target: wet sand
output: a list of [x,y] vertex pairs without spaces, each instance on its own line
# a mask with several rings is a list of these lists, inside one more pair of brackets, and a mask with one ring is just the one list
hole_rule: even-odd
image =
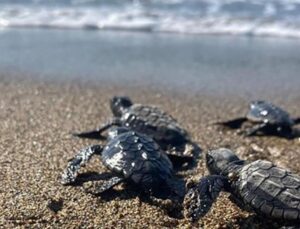
[[[222,194],[208,215],[196,224],[192,225],[185,219],[173,217],[166,203],[153,205],[141,200],[134,191],[119,186],[104,198],[94,196],[83,191],[81,185],[75,186],[62,186],[59,181],[59,177],[67,162],[78,150],[88,145],[98,143],[94,140],[83,140],[71,137],[69,133],[73,131],[93,129],[105,121],[112,115],[109,109],[108,100],[114,95],[129,95],[135,102],[156,105],[173,115],[190,132],[192,137],[205,150],[226,146],[237,151],[241,158],[250,160],[263,159],[269,159],[281,166],[290,168],[294,172],[300,173],[300,139],[289,140],[272,137],[257,137],[245,138],[230,131],[223,131],[209,123],[216,120],[224,120],[239,116],[247,111],[247,99],[232,96],[224,97],[216,96],[176,94],[175,92],[164,92],[147,88],[122,87],[107,85],[92,85],[73,83],[61,83],[61,84],[25,81],[19,82],[3,78],[0,82],[0,115],[1,119],[0,158],[0,227],[9,228],[162,228],[270,228],[277,226],[258,218],[252,214],[242,211],[227,199],[228,194]],[[300,115],[299,103],[300,99],[300,94],[289,98],[274,98],[274,102],[287,109],[291,114]],[[86,167],[81,170],[82,175],[88,172],[108,172],[99,159],[95,157]],[[194,172],[181,172],[185,180],[192,177],[196,180],[207,172],[201,159]]]

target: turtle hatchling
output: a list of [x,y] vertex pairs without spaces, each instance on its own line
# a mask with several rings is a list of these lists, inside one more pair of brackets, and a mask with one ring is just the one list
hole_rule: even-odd
[[[110,105],[114,118],[107,123],[103,125],[98,129],[81,133],[74,133],[75,136],[86,138],[95,138],[97,139],[101,137],[101,133],[113,126],[120,126],[129,128],[133,130],[151,136],[158,143],[163,150],[168,151],[170,156],[177,157],[177,161],[179,164],[184,163],[191,163],[200,155],[201,151],[199,146],[191,141],[187,131],[180,126],[176,120],[165,112],[154,106],[151,106],[139,104],[133,104],[129,97],[113,97],[110,102]],[[186,148],[190,148],[190,154],[187,152]]]
[[90,146],[80,151],[74,158],[70,160],[67,167],[62,174],[62,184],[70,184],[75,183],[80,167],[85,165],[94,154],[101,156],[102,161],[107,168],[111,170],[112,174],[112,177],[96,188],[95,194],[100,194],[110,189],[121,182],[126,182],[134,185],[144,192],[154,194],[165,191],[171,193],[176,193],[175,183],[173,177],[173,167],[171,162],[165,153],[161,150],[159,146],[151,137],[131,130],[127,128],[119,127],[115,128],[111,128],[108,133],[108,144],[104,147],[97,145]]
[[234,129],[240,128],[244,122],[248,121],[253,125],[245,130],[245,136],[251,136],[260,133],[279,136],[283,137],[290,138],[294,137],[293,125],[300,124],[300,118],[294,119],[290,117],[289,113],[269,102],[263,101],[254,101],[250,103],[249,111],[245,117],[237,118],[229,121],[217,123],[228,127]]
[[185,208],[185,216],[195,221],[204,216],[209,210],[221,191],[225,191],[230,193],[230,199],[244,210],[253,211],[258,215],[286,223],[300,223],[300,176],[290,172],[286,169],[278,167],[269,161],[259,160],[248,163],[238,158],[230,149],[221,148],[216,150],[210,151],[207,155],[206,162],[210,175],[201,178],[199,183],[192,185],[187,192],[184,202]]

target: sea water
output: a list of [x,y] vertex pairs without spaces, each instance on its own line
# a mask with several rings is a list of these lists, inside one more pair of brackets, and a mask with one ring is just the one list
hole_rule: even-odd
[[300,0],[0,0],[0,27],[34,27],[72,29],[118,30],[131,30],[146,31],[154,33],[169,32],[173,33],[194,34],[225,34],[255,36],[263,36],[300,37]]

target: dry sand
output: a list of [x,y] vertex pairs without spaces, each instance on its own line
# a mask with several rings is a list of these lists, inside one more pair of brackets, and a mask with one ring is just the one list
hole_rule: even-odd
[[[0,227],[7,228],[163,228],[259,228],[275,227],[268,222],[263,221],[249,213],[241,211],[227,199],[227,195],[223,194],[206,217],[197,224],[192,225],[184,219],[173,218],[168,212],[168,208],[163,206],[149,204],[140,200],[133,191],[119,187],[106,198],[96,197],[83,191],[81,186],[62,186],[59,181],[60,174],[65,167],[69,158],[73,156],[78,149],[98,142],[91,140],[83,140],[71,137],[69,133],[76,130],[86,130],[94,128],[111,116],[108,104],[109,98],[116,94],[127,94],[135,101],[141,103],[158,105],[178,119],[180,123],[189,130],[194,139],[205,150],[225,146],[237,151],[242,158],[252,160],[263,158],[269,159],[281,166],[288,167],[293,171],[300,173],[300,140],[296,139],[290,141],[273,137],[259,137],[245,138],[230,131],[222,131],[210,124],[213,120],[227,119],[244,114],[247,109],[247,99],[229,97],[227,98],[201,95],[195,96],[162,92],[157,91],[147,88],[123,88],[112,86],[79,85],[74,83],[48,84],[37,82],[17,82],[2,79],[0,83],[0,114],[1,120],[0,134]],[[293,99],[275,98],[276,101],[293,114],[300,114],[299,102],[300,96],[295,95]],[[80,173],[93,172],[108,172],[97,157],[89,165],[82,169]],[[207,173],[202,160],[193,174],[183,173],[185,179],[192,177],[196,179]]]

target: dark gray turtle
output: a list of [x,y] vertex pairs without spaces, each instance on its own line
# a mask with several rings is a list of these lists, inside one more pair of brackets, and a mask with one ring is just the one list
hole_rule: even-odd
[[[176,156],[177,164],[192,163],[196,157],[200,156],[201,150],[198,145],[192,142],[186,130],[182,128],[174,118],[158,108],[154,106],[150,106],[138,104],[133,104],[129,97],[114,97],[110,102],[111,108],[114,118],[106,124],[102,126],[98,129],[86,132],[73,134],[76,136],[86,138],[94,138],[99,139],[102,132],[108,129],[112,126],[123,126],[147,135],[155,139],[162,149],[171,153],[174,161]],[[192,150],[192,155],[188,155],[185,150],[189,145]]]
[[209,152],[207,155],[206,163],[211,175],[201,178],[199,183],[190,188],[187,193],[185,199],[185,215],[194,221],[204,216],[209,210],[221,191],[225,191],[231,194],[230,199],[245,210],[256,212],[258,215],[270,218],[274,220],[289,222],[300,222],[300,176],[292,173],[285,169],[276,166],[269,161],[259,160],[249,163],[239,159],[233,152],[228,149],[223,148]]
[[77,175],[80,168],[86,164],[94,154],[101,156],[102,162],[112,171],[113,175],[110,179],[104,182],[103,185],[99,186],[94,193],[99,194],[104,192],[116,185],[122,182],[125,182],[133,184],[145,192],[156,193],[166,191],[164,192],[177,193],[174,189],[173,174],[173,167],[171,162],[164,152],[160,148],[152,138],[140,133],[132,131],[126,128],[112,128],[109,132],[107,145],[104,147],[97,145],[90,146],[82,150],[72,159],[71,159],[62,175],[62,184],[71,184],[76,182]]
[[259,132],[266,134],[268,134],[291,138],[293,137],[293,131],[292,126],[296,124],[300,123],[300,118],[292,119],[287,112],[271,103],[264,101],[254,101],[250,103],[250,108],[246,116],[232,120],[218,123],[228,127],[234,129],[240,128],[242,124],[246,121],[248,121],[254,125],[245,131],[245,135],[249,136],[257,134]]

